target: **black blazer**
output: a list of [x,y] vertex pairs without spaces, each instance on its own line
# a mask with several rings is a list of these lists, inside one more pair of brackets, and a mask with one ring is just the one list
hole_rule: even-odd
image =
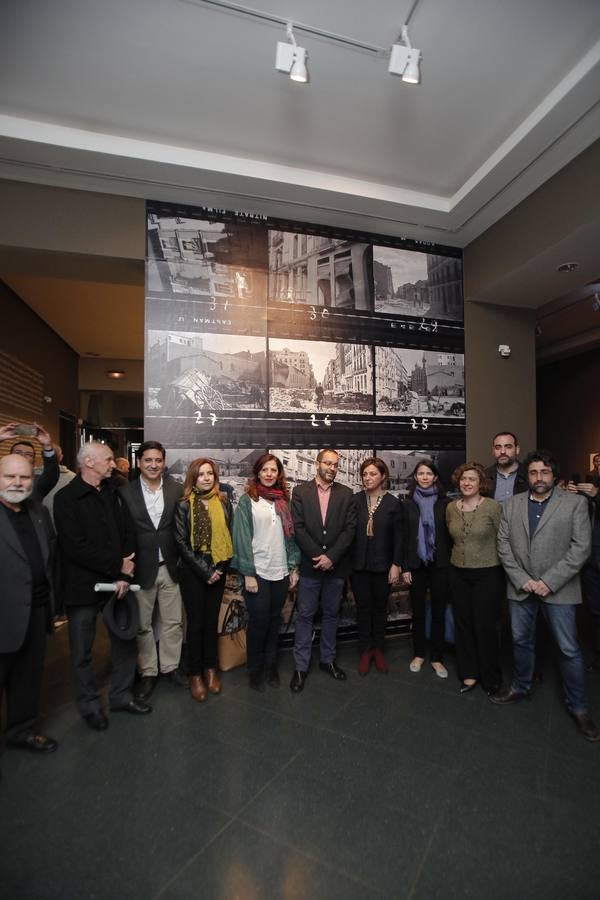
[[[0,503],[0,570],[2,574],[2,600],[0,604],[0,653],[10,653],[18,651],[24,643],[31,614],[32,604],[32,579],[30,566],[23,547],[4,506]],[[33,523],[44,561],[46,577],[50,587],[50,598],[47,606],[48,630],[51,630],[53,599],[55,536],[48,510],[39,502],[30,499],[24,502],[20,515],[28,515]]]
[[[334,482],[332,485],[325,524],[323,525],[317,490],[316,480],[297,485],[294,489],[291,502],[291,510],[295,528],[295,539],[301,550],[300,574],[312,578],[324,576],[344,577],[349,573],[351,566],[350,548],[354,538],[356,527],[356,510],[354,505],[352,492],[348,487]],[[314,569],[312,559],[323,554],[327,555],[333,564],[333,569],[325,573]]]
[[[419,568],[422,564],[417,551],[418,532],[420,517],[420,512],[419,508],[412,498],[402,501],[401,509],[403,536],[403,570],[414,570]],[[446,496],[437,498],[434,506],[435,536],[435,550],[434,565],[440,568],[448,566],[450,561],[450,551],[451,543],[446,522],[446,510],[449,500]]]
[[142,481],[141,477],[119,488],[119,493],[127,505],[133,521],[137,539],[134,579],[144,589],[150,588],[156,581],[158,573],[158,553],[159,547],[172,580],[177,581],[179,552],[174,533],[174,516],[176,506],[183,493],[183,486],[168,475],[163,478],[163,488],[164,509],[157,529],[154,525],[148,513],[143,494]]
[[[193,551],[190,542],[190,505],[188,501],[179,501],[176,505],[174,518],[175,532],[175,539],[180,556],[181,565],[192,570],[198,577],[207,582],[217,568],[208,554]],[[233,507],[229,498],[222,493],[220,498],[224,509],[226,524],[231,534],[233,521]],[[219,562],[218,567],[220,571],[225,572],[229,565],[230,560]]]
[[135,581],[131,578],[121,573],[122,559],[137,550],[133,523],[127,507],[109,479],[103,480],[100,491],[83,481],[80,474],[56,494],[54,500],[54,519],[58,537],[61,558],[65,605],[92,605],[101,602],[102,596],[94,592],[94,583],[99,582],[113,582],[117,580]]
[[402,536],[401,503],[391,494],[386,492],[373,516],[373,537],[369,538],[366,533],[368,518],[368,509],[366,492],[362,491],[353,496],[357,522],[355,539],[352,548],[352,561],[353,569],[358,571],[387,572],[392,564],[402,566]]

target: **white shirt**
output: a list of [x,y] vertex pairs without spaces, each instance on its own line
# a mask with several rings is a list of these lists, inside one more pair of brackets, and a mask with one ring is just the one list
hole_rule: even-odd
[[[142,489],[142,493],[148,514],[156,530],[157,529],[163,514],[164,508],[163,483],[161,477],[160,485],[158,489],[154,491],[148,488],[143,478],[140,475],[140,481]],[[163,556],[159,547],[158,552],[159,563],[163,561]]]
[[258,501],[252,503],[253,534],[252,547],[256,572],[261,578],[270,581],[279,581],[288,575],[287,557],[282,523],[273,503],[259,497]]

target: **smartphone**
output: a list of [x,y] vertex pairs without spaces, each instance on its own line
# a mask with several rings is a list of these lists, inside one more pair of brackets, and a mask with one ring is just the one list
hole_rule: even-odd
[[582,479],[580,473],[575,473],[571,475],[570,481],[575,482],[573,483],[577,484],[581,483]]
[[37,434],[37,427],[33,425],[21,424],[15,426],[13,430],[15,435],[22,436],[35,437]]

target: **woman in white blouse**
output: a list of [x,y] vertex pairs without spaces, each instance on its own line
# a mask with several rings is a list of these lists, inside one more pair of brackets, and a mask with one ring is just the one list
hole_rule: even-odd
[[231,564],[244,578],[244,595],[249,618],[247,637],[247,660],[250,687],[259,691],[265,691],[265,680],[272,687],[279,687],[277,656],[281,611],[288,591],[294,588],[298,580],[299,549],[294,539],[294,528],[289,507],[289,493],[282,463],[276,456],[267,453],[262,455],[253,466],[253,473],[237,506],[233,529],[234,557]]

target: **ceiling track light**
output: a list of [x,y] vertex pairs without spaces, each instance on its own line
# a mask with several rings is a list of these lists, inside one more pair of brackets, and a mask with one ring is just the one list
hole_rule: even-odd
[[293,27],[291,23],[287,23],[286,28],[286,32],[289,43],[281,42],[277,42],[275,68],[279,71],[288,74],[291,80],[300,83],[308,83],[309,77],[306,61],[308,56],[306,49],[297,44],[295,38],[293,31]]
[[420,50],[412,47],[408,34],[407,26],[403,25],[401,31],[401,39],[403,43],[395,43],[391,50],[390,62],[388,68],[390,74],[401,76],[403,82],[409,84],[420,84],[420,60],[422,55]]

